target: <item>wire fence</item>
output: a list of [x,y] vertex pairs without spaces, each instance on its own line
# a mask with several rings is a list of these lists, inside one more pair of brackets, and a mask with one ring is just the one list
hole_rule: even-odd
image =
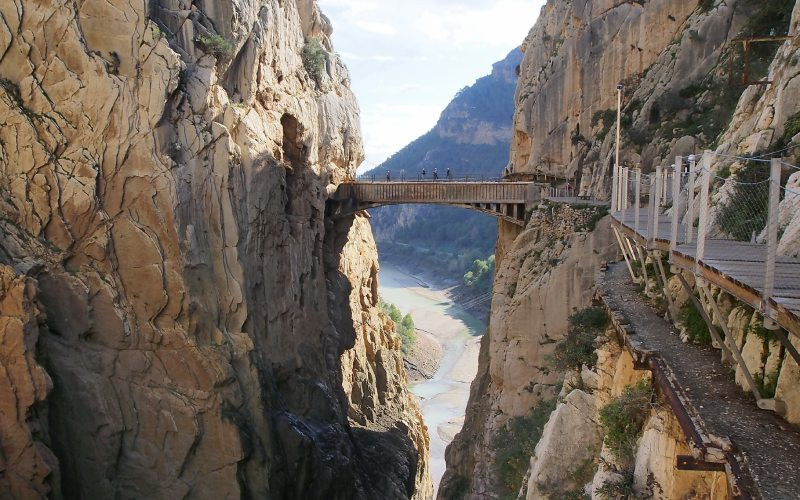
[[782,236],[800,212],[800,169],[779,159],[734,156],[707,152],[702,157],[676,158],[674,165],[657,167],[649,177],[636,170],[622,168],[616,169],[611,212],[645,241],[648,248],[659,249],[668,241],[669,248],[691,256],[695,262],[695,274],[702,276],[704,266],[729,266],[725,270],[728,275],[758,291],[762,296],[761,312],[773,320],[776,316],[773,305],[787,300],[796,302],[800,295],[800,247]]

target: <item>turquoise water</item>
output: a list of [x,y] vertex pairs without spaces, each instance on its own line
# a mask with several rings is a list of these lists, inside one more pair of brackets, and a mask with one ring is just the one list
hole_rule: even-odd
[[474,346],[471,353],[467,353],[467,345],[476,343],[476,338],[485,331],[485,324],[447,299],[439,288],[430,287],[423,282],[388,265],[382,264],[379,279],[379,291],[383,300],[394,304],[405,314],[410,313],[417,328],[430,332],[443,346],[443,357],[439,368],[430,380],[419,382],[411,386],[412,392],[419,398],[422,414],[430,436],[430,460],[435,492],[445,468],[444,452],[451,436],[460,428],[468,401],[470,385],[477,369],[477,353]]

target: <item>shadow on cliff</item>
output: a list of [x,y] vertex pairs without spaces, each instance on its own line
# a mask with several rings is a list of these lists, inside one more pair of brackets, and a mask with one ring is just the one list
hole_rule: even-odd
[[[373,422],[368,422],[365,427],[348,425],[347,430],[355,447],[356,469],[362,492],[369,498],[409,498],[415,493],[415,481],[419,464],[419,454],[409,435],[410,429],[394,415],[380,414],[380,408],[373,408],[378,411]],[[350,279],[340,270],[341,258],[355,219],[360,214],[335,220],[326,218],[326,276],[328,287],[329,315],[337,336],[337,342],[325,351],[330,365],[340,367],[331,373],[337,373],[339,393],[343,407],[348,408],[350,404],[342,387],[340,356],[346,351],[354,347],[358,335],[352,320],[362,313],[352,310],[349,299],[353,288]],[[368,298],[362,297],[361,301],[368,300],[364,307],[378,307],[377,267],[374,263],[370,270],[370,293]],[[376,371],[380,371],[380,366],[376,366]]]

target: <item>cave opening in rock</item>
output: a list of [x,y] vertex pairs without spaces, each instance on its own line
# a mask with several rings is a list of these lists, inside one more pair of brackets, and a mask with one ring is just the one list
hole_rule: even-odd
[[302,141],[302,126],[297,119],[292,115],[287,113],[282,116],[280,121],[283,129],[283,139],[282,143],[283,149],[283,160],[293,166],[302,164],[305,160],[305,156],[306,148]]

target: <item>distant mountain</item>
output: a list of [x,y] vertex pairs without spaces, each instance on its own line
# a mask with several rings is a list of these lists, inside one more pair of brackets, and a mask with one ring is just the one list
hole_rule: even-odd
[[[405,147],[367,174],[382,178],[388,169],[396,179],[401,175],[415,179],[424,168],[429,178],[436,167],[442,179],[448,167],[455,178],[466,174],[499,177],[508,161],[517,70],[522,58],[522,51],[515,49],[504,59],[494,64],[491,74],[477,80],[474,84],[460,90],[442,113],[434,128]],[[422,205],[403,205],[379,208],[371,210],[373,228],[382,260],[413,269],[425,270],[449,278],[460,280],[476,258],[485,259],[494,252],[497,230],[496,220],[488,216],[463,209]]]

